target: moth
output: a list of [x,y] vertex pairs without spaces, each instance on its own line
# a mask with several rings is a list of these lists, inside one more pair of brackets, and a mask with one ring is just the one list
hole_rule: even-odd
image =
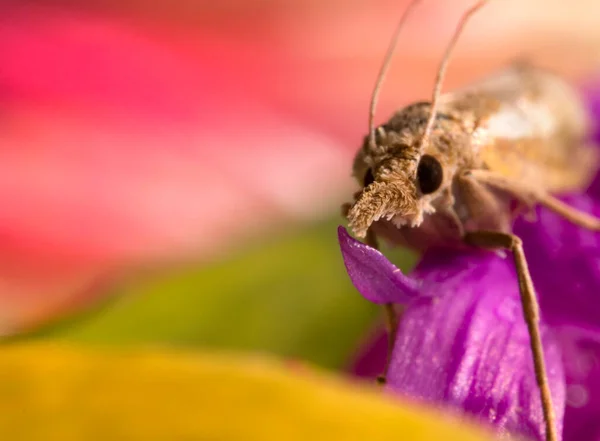
[[[545,419],[547,441],[558,439],[538,326],[539,315],[537,300],[520,239],[512,233],[513,221],[520,216],[530,214],[536,205],[544,206],[579,226],[600,231],[600,220],[565,204],[552,195],[585,190],[599,167],[598,150],[586,141],[591,125],[584,105],[577,91],[557,75],[524,63],[516,63],[497,73],[456,91],[441,94],[441,86],[451,52],[469,18],[487,2],[481,0],[464,14],[442,59],[431,100],[412,104],[395,113],[386,123],[375,127],[373,122],[378,93],[392,56],[400,28],[419,0],[414,0],[408,7],[397,28],[373,92],[369,117],[369,132],[354,160],[353,173],[361,187],[353,202],[343,206],[343,210],[355,235],[375,246],[379,237],[391,244],[409,247],[421,251],[433,246],[445,245],[459,248],[475,246],[493,250],[504,250],[512,253],[517,271],[522,304],[530,337],[533,361]],[[387,305],[392,348],[397,324],[393,305]]]

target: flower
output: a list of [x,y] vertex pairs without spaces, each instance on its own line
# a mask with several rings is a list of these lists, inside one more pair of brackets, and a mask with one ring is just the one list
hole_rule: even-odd
[[[508,431],[544,440],[543,418],[530,353],[529,340],[520,305],[516,276],[512,260],[486,251],[475,250],[463,253],[437,249],[426,252],[411,277],[405,276],[379,252],[351,238],[341,227],[339,237],[345,263],[353,283],[365,298],[376,303],[392,302],[405,304],[389,371],[387,388],[394,392],[459,409],[494,424],[500,432]],[[600,409],[600,383],[597,379],[600,368],[600,317],[597,294],[600,283],[600,235],[580,228],[547,210],[537,209],[537,222],[518,221],[514,231],[522,238],[541,307],[541,325],[547,368],[555,410],[565,440],[594,440],[600,433],[596,417]],[[358,359],[354,369],[359,375],[370,376],[381,372],[385,357],[385,334],[380,330]],[[600,216],[600,205],[591,192],[587,195],[567,197],[564,201],[581,209]]]

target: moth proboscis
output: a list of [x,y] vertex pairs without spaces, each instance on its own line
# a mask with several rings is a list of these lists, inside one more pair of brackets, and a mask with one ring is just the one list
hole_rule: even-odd
[[[369,115],[369,131],[354,160],[353,174],[361,186],[352,203],[344,204],[343,210],[355,235],[377,247],[377,238],[382,238],[391,244],[405,246],[422,251],[433,246],[446,245],[458,248],[474,246],[495,250],[506,250],[512,253],[517,272],[523,310],[529,333],[535,374],[539,388],[545,423],[546,441],[559,439],[546,372],[539,328],[539,308],[520,238],[512,233],[513,221],[523,213],[514,209],[514,202],[531,214],[535,205],[544,206],[583,228],[600,232],[600,220],[565,204],[552,195],[585,190],[598,169],[598,151],[586,141],[590,125],[585,107],[577,91],[557,75],[521,62],[457,91],[441,94],[441,87],[451,53],[469,18],[488,1],[480,0],[464,13],[445,52],[438,70],[431,101],[412,104],[395,113],[385,124],[375,127],[374,117],[379,91],[392,57],[400,30],[412,10],[422,0],[413,0],[404,13],[393,36],[373,91]],[[393,305],[385,305],[390,329],[390,352],[393,347],[397,325]]]

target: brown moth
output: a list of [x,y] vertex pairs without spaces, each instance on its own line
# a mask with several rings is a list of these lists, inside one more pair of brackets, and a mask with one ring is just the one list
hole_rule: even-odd
[[[400,28],[412,9],[420,0],[414,0],[404,14],[393,38],[373,93],[369,118],[369,133],[354,159],[353,174],[362,187],[351,204],[345,204],[343,210],[355,235],[366,239],[375,247],[377,236],[394,245],[406,246],[420,251],[441,244],[457,247],[475,246],[512,252],[517,270],[522,303],[530,336],[533,360],[546,424],[546,440],[554,441],[558,438],[538,326],[539,315],[537,301],[520,239],[512,233],[513,220],[524,212],[514,209],[515,203],[528,210],[538,204],[558,213],[573,223],[592,230],[600,230],[600,220],[563,203],[551,194],[583,191],[599,168],[597,149],[585,143],[590,126],[585,108],[576,90],[554,74],[522,63],[516,64],[465,88],[446,94],[439,93],[450,54],[468,18],[487,2],[482,0],[464,14],[447,49],[438,72],[432,100],[413,104],[395,113],[389,121],[375,128],[373,118],[378,92],[392,56]],[[391,344],[395,336],[396,316],[392,305],[387,305]]]

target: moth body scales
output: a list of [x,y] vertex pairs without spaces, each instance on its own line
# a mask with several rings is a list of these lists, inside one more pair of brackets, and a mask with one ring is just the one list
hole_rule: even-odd
[[[430,102],[421,102],[405,107],[377,129],[375,147],[366,138],[354,161],[353,174],[364,189],[348,213],[351,227],[359,237],[363,237],[371,225],[374,232],[392,242],[423,250],[434,245],[462,246],[464,232],[483,230],[510,232],[515,218],[521,213],[513,208],[518,203],[534,205],[537,192],[564,193],[585,190],[598,168],[597,149],[587,142],[590,125],[584,104],[578,92],[568,83],[553,73],[531,66],[519,63],[469,86],[441,96],[433,127],[427,145],[419,145],[431,110]],[[476,170],[490,172],[511,182],[510,188],[500,188],[490,183],[476,182],[468,177]]]

